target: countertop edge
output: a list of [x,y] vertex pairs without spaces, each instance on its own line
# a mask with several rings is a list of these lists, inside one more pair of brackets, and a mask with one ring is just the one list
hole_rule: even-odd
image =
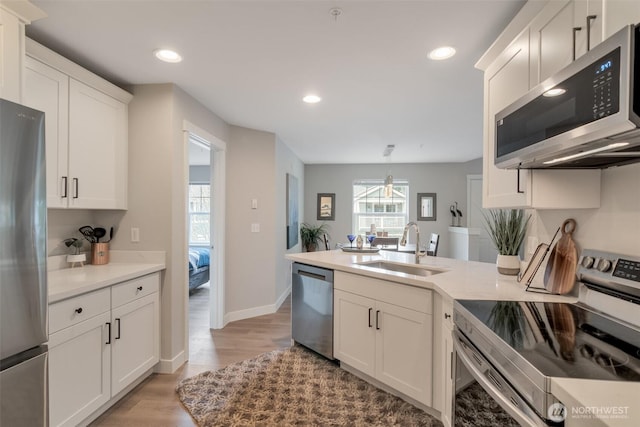
[[[105,274],[106,270],[105,266],[99,266],[87,265],[81,268],[50,271],[48,277],[49,285],[48,303],[50,304],[117,284],[126,281],[164,270],[166,267],[164,263],[152,264],[118,263],[112,263],[107,265],[115,268],[124,267],[125,271],[120,272],[116,271]],[[60,286],[56,286],[56,282],[62,281],[67,281],[64,287]],[[53,281],[54,286],[50,286]]]

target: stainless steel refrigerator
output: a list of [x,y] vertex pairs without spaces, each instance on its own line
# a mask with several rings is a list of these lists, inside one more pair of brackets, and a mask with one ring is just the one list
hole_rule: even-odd
[[48,329],[46,247],[46,217],[44,113],[0,98],[0,426],[48,426],[47,351]]

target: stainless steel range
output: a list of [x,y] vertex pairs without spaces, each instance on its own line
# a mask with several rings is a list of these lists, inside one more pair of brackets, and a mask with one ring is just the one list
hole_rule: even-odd
[[550,378],[555,377],[618,381],[640,381],[640,258],[592,250],[584,250],[580,257],[578,270],[579,298],[576,304],[506,301],[456,301],[454,305],[454,345],[459,369],[466,368],[473,377],[510,416],[521,425],[563,425],[566,408],[550,393]]

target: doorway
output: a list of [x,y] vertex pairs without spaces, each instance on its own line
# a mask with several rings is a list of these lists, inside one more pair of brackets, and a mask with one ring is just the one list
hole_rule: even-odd
[[[224,312],[225,276],[224,272],[225,222],[225,187],[226,143],[185,120],[184,127],[185,172],[184,185],[186,190],[185,205],[186,226],[184,244],[189,255],[191,247],[200,248],[202,253],[208,252],[208,282],[209,286],[208,313],[208,329],[221,329],[224,325]],[[189,286],[183,286],[185,314],[185,353],[189,355]],[[206,264],[203,260],[200,266],[196,260],[195,268],[201,268]],[[195,277],[195,283],[204,281],[202,277]],[[195,168],[193,174],[190,173],[192,163]]]

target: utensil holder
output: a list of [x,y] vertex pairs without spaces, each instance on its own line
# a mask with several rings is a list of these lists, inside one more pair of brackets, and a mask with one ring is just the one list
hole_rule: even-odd
[[109,243],[91,243],[91,264],[96,265],[103,265],[109,263]]

